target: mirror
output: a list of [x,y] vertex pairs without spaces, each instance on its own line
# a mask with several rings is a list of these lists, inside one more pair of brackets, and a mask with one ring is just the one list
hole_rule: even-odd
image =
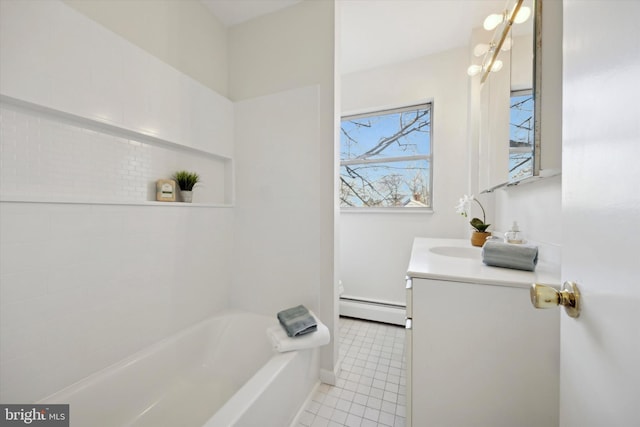
[[[540,175],[541,167],[541,136],[540,95],[542,70],[540,66],[541,56],[541,14],[542,0],[509,0],[505,6],[504,21],[496,28],[483,61],[480,97],[479,156],[479,188],[483,191],[491,191],[502,186],[516,184]],[[516,16],[527,7],[531,13],[531,17],[519,24]],[[478,37],[491,38],[486,31]]]
[[[508,143],[509,151],[508,182],[512,183],[521,181],[539,174],[539,161],[535,156],[535,95],[534,90],[535,86],[535,27],[535,13],[533,18],[512,28],[509,35],[512,47],[510,52],[509,136]],[[527,1],[523,1],[523,7],[528,7],[533,11],[533,0]]]

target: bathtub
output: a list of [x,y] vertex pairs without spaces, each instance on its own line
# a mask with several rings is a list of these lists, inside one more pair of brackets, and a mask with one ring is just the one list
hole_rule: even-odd
[[275,318],[239,311],[228,311],[201,322],[155,344],[46,398],[39,403],[70,403],[70,427],[225,427],[229,426],[248,427],[263,426],[284,427],[290,425],[318,380],[318,349],[284,353],[274,352],[265,332],[266,328],[277,323]]

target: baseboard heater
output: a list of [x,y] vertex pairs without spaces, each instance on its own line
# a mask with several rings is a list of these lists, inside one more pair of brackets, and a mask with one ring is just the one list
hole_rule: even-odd
[[404,326],[406,315],[406,305],[399,303],[342,295],[339,302],[339,311],[340,315],[345,316],[387,323]]

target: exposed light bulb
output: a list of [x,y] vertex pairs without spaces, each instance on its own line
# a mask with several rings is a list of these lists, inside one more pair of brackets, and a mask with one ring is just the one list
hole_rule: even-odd
[[490,14],[484,21],[483,25],[484,29],[489,31],[493,30],[500,24],[504,21],[504,14]]
[[529,7],[523,6],[518,11],[514,19],[514,23],[519,24],[524,22],[527,21],[531,14],[531,10]]
[[481,43],[481,44],[476,45],[473,50],[473,54],[477,57],[485,55],[489,50],[490,49],[490,45]]
[[506,38],[503,43],[502,47],[501,48],[502,51],[508,51],[512,48],[513,44],[513,42],[512,38]]
[[496,72],[502,69],[503,65],[503,62],[500,60],[495,60],[492,65],[491,68],[491,72]]
[[482,67],[483,66],[474,64],[474,65],[469,66],[467,70],[467,74],[472,77],[476,75],[482,70]]

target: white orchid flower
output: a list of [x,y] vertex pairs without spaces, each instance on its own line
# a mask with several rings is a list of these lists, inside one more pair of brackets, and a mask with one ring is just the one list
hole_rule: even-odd
[[459,199],[459,203],[456,207],[456,212],[461,215],[467,218],[470,205],[470,201],[473,200],[473,195],[469,196],[465,194],[462,198]]
[[482,215],[483,219],[473,218],[471,225],[478,231],[484,231],[491,225],[486,223],[486,216],[484,208],[479,200],[475,199],[474,195],[469,196],[465,194],[459,201],[458,205],[456,207],[456,212],[464,217],[468,217],[470,212],[471,206],[471,202],[476,202],[479,206],[482,211]]

